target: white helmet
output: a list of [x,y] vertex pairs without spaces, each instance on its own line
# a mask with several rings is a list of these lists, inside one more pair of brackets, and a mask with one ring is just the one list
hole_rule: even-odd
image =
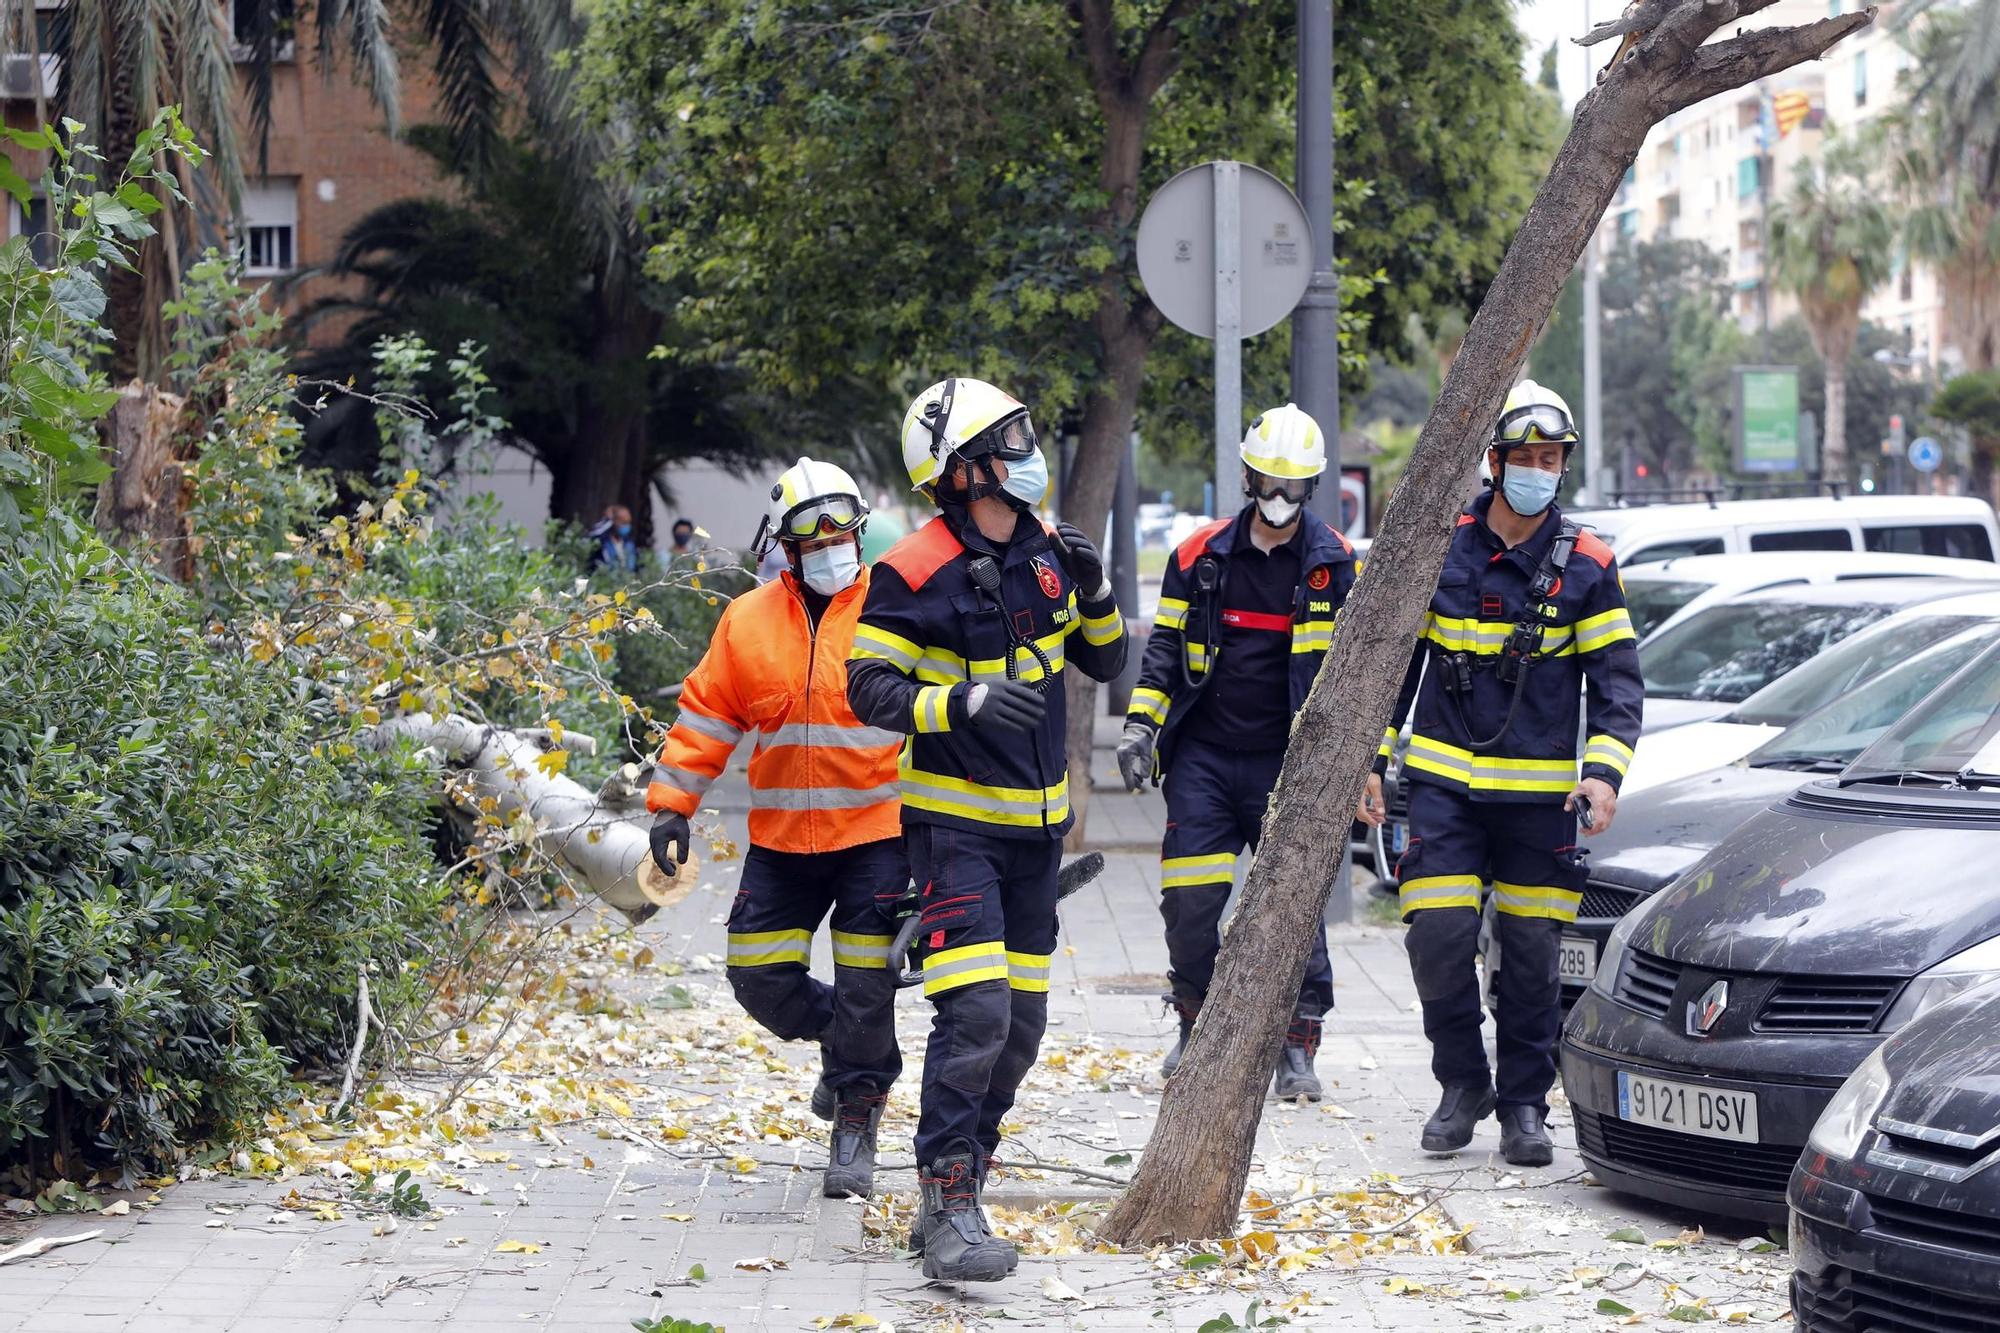
[[1255,471],[1275,478],[1294,480],[1319,476],[1326,468],[1325,438],[1317,422],[1296,404],[1288,403],[1281,407],[1264,412],[1251,424],[1238,449],[1242,462]]
[[1505,400],[1490,444],[1503,452],[1515,446],[1532,442],[1563,443],[1568,453],[1581,438],[1565,400],[1556,392],[1529,379],[1515,385]]
[[934,499],[937,485],[952,454],[967,462],[992,455],[1011,462],[1028,458],[1037,450],[1037,441],[1026,405],[988,382],[967,378],[950,378],[931,385],[912,401],[903,420],[901,438],[903,458],[914,489]]
[[845,470],[833,464],[804,458],[782,473],[770,491],[770,505],[753,545],[761,557],[775,541],[802,542],[845,533],[857,533],[864,529],[869,510],[854,479]]

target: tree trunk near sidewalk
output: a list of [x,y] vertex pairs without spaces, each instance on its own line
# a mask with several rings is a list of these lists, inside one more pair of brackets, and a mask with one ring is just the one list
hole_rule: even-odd
[[1222,949],[1214,982],[1137,1174],[1101,1231],[1112,1242],[1137,1244],[1234,1235],[1261,1110],[1328,890],[1325,868],[1337,859],[1411,652],[1474,466],[1504,398],[1563,285],[1653,124],[1679,109],[1820,55],[1844,35],[1873,21],[1873,9],[1794,28],[1765,29],[1703,46],[1722,25],[1768,7],[1776,0],[1678,0],[1578,108],[1572,128],[1491,286],[1433,407],[1358,584],[1350,596],[1316,683],[1298,719],[1264,826],[1262,844]]
[[[1140,171],[1151,100],[1178,65],[1176,22],[1191,8],[1189,0],[1170,0],[1149,30],[1136,56],[1128,61],[1121,51],[1112,0],[1071,0],[1069,8],[1105,124],[1098,178],[1107,202],[1094,227],[1120,261],[1098,274],[1098,307],[1092,322],[1099,341],[1096,390],[1087,401],[1073,465],[1062,479],[1061,511],[1066,519],[1097,541],[1105,529],[1122,452],[1133,428],[1146,358],[1164,320],[1152,303],[1136,291],[1136,260],[1131,240],[1139,208]],[[1076,822],[1066,844],[1074,851],[1083,848],[1089,803],[1093,729],[1101,686],[1078,671],[1066,672],[1067,743],[1070,805]],[[1137,607],[1120,607],[1127,616],[1137,615]]]
[[1853,461],[1847,444],[1845,415],[1847,367],[1857,340],[1860,312],[1859,301],[1850,305],[1826,306],[1810,311],[1809,330],[1814,347],[1822,362],[1824,385],[1822,410],[1820,476],[1827,481],[1846,483],[1853,478]]
[[651,539],[648,471],[650,397],[648,355],[658,337],[658,317],[634,295],[601,292],[597,303],[597,331],[591,356],[600,373],[583,390],[576,428],[559,466],[552,466],[551,517],[571,520],[586,529],[599,520],[608,505],[621,504],[634,510],[635,535],[643,546]]

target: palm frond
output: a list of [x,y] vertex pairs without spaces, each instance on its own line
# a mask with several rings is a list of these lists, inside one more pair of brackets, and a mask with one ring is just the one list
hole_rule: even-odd
[[177,12],[166,16],[156,30],[171,35],[173,69],[169,71],[169,53],[163,49],[151,52],[149,58],[158,66],[161,82],[151,87],[144,117],[148,120],[162,106],[181,103],[183,114],[211,152],[226,198],[233,209],[243,191],[243,162],[236,121],[238,84],[227,8],[201,0],[178,0]]
[[[494,74],[495,56],[488,29],[488,0],[420,0],[419,9],[423,30],[431,41],[444,118],[451,131],[455,158],[469,173],[477,174],[489,169],[502,128],[504,100],[498,95]],[[553,7],[563,0],[540,0]]]
[[331,77],[339,36],[344,30],[350,55],[357,70],[364,71],[373,100],[384,115],[390,134],[401,133],[400,66],[394,47],[388,0],[320,0],[316,10],[315,25],[321,68]]

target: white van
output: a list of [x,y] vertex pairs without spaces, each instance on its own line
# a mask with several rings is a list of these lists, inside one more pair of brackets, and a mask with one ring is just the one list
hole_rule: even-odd
[[1613,549],[1622,568],[1684,556],[1767,551],[1862,551],[1940,556],[1993,561],[2000,548],[2000,529],[1990,504],[1972,497],[1914,496],[1846,496],[1737,500],[1568,511],[1568,516],[1594,530]]

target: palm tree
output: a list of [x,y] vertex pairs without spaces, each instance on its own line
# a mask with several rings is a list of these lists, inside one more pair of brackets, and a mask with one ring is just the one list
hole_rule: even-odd
[[1857,338],[1862,302],[1891,274],[1895,228],[1853,145],[1830,140],[1821,159],[1804,162],[1787,196],[1773,212],[1770,231],[1776,280],[1797,297],[1825,374],[1821,473],[1832,480],[1847,480],[1850,465],[1845,436],[1847,364]]

